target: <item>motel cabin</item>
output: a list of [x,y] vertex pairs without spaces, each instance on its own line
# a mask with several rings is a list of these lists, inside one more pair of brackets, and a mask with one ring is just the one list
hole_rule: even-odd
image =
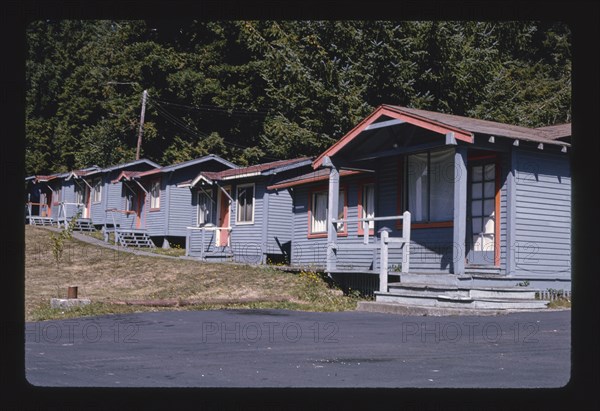
[[57,223],[60,202],[62,201],[62,190],[64,179],[69,173],[57,173],[49,175],[33,175],[25,178],[26,188],[25,211],[25,222],[32,225],[47,225],[51,226]]
[[121,186],[118,203],[107,211],[109,215],[107,222],[114,221],[112,225],[106,225],[103,229],[107,242],[110,234],[114,232],[114,242],[124,246],[154,247],[158,245],[168,249],[173,243],[183,246],[187,235],[187,227],[193,223],[196,208],[193,203],[193,194],[189,188],[181,183],[191,180],[202,171],[216,172],[238,168],[238,166],[216,155],[211,154],[196,159],[144,171],[123,170],[117,177],[112,180],[113,184]]
[[288,190],[268,189],[269,185],[275,184],[280,180],[304,174],[310,170],[312,159],[304,157],[294,159],[277,161],[218,172],[200,172],[194,179],[184,183],[182,187],[189,187],[193,194],[193,206],[197,210],[190,215],[192,219],[187,229],[186,255],[206,261],[234,261],[242,263],[257,264],[290,262],[292,234],[290,223],[292,219],[292,198]]
[[346,287],[373,291],[377,301],[418,305],[452,306],[511,307],[514,299],[521,299],[521,308],[536,308],[533,291],[549,289],[571,290],[571,184],[569,156],[571,129],[569,124],[534,129],[453,115],[383,104],[315,160],[309,173],[282,180],[267,189],[288,190],[293,200],[291,266],[323,270]]
[[95,167],[81,170],[75,170],[68,173],[63,182],[63,197],[58,215],[59,223],[69,221],[79,210],[81,213],[80,217],[76,222],[76,229],[83,231],[93,231],[107,225],[112,227],[113,223],[110,213],[106,210],[116,207],[119,203],[123,188],[121,183],[113,184],[111,183],[122,171],[141,172],[158,168],[160,165],[147,159],[141,159],[104,168]]
[[158,164],[146,159],[142,159],[103,168],[96,165],[63,173],[58,173],[46,176],[42,175],[29,176],[25,179],[27,184],[27,218],[31,224],[64,226],[79,212],[79,217],[75,223],[75,229],[82,231],[93,231],[105,225],[107,216],[106,209],[114,206],[120,198],[121,184],[111,184],[112,180],[123,170],[142,171],[160,167]]

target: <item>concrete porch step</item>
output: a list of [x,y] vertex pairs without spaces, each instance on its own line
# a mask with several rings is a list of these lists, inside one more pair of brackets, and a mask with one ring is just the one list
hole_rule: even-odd
[[389,293],[401,293],[405,292],[414,293],[418,293],[422,295],[434,296],[441,295],[469,297],[474,299],[495,298],[503,298],[527,300],[528,299],[535,299],[538,290],[521,287],[469,287],[465,285],[460,285],[456,286],[452,285],[417,283],[400,283],[396,282],[387,284]]
[[357,305],[356,311],[373,312],[402,315],[407,316],[454,316],[461,315],[470,316],[474,315],[481,316],[494,316],[512,312],[513,311],[535,311],[531,309],[480,309],[472,307],[441,307],[408,305],[397,303],[391,303],[371,301],[360,301]]
[[498,267],[486,265],[480,265],[470,264],[465,267],[465,274],[470,275],[500,275],[500,268]]
[[526,298],[488,297],[474,297],[471,295],[465,295],[446,293],[436,295],[415,291],[403,291],[401,292],[375,292],[376,302],[384,303],[401,304],[409,306],[424,307],[450,308],[473,309],[542,309],[546,307],[547,302],[540,300]]
[[459,275],[437,272],[413,272],[411,273],[399,273],[400,277],[400,282],[404,284],[420,284],[443,285],[449,286],[458,285],[462,282],[471,282],[471,275]]
[[431,296],[446,295],[460,297],[470,297],[468,288],[467,290],[454,285],[434,284],[418,283],[388,283],[388,291],[393,294],[405,294],[427,296]]

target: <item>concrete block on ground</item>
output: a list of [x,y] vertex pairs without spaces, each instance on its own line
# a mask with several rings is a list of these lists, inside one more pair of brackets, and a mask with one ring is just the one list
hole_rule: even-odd
[[91,304],[91,299],[85,299],[79,298],[73,299],[51,298],[51,308],[59,308],[68,309],[76,307],[80,307]]

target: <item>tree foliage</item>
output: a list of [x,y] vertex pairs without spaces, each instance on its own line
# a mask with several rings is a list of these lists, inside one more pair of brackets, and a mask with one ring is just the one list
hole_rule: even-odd
[[534,127],[570,121],[571,78],[570,31],[564,24],[544,22],[346,21],[102,21],[51,20],[32,22],[27,29],[26,96],[26,165],[28,174],[62,171],[94,164],[104,166],[134,159],[139,128],[142,90],[148,90],[141,155],[163,164],[182,161],[210,153],[221,155],[241,165],[295,156],[319,154],[380,104],[395,104]]

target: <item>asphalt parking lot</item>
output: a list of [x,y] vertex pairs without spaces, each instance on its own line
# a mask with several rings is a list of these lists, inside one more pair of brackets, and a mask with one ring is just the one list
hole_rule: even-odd
[[509,388],[563,387],[570,379],[571,311],[527,312],[488,317],[415,317],[363,312],[316,313],[280,310],[218,310],[141,313],[26,324],[26,379],[35,386],[159,387],[332,387]]

